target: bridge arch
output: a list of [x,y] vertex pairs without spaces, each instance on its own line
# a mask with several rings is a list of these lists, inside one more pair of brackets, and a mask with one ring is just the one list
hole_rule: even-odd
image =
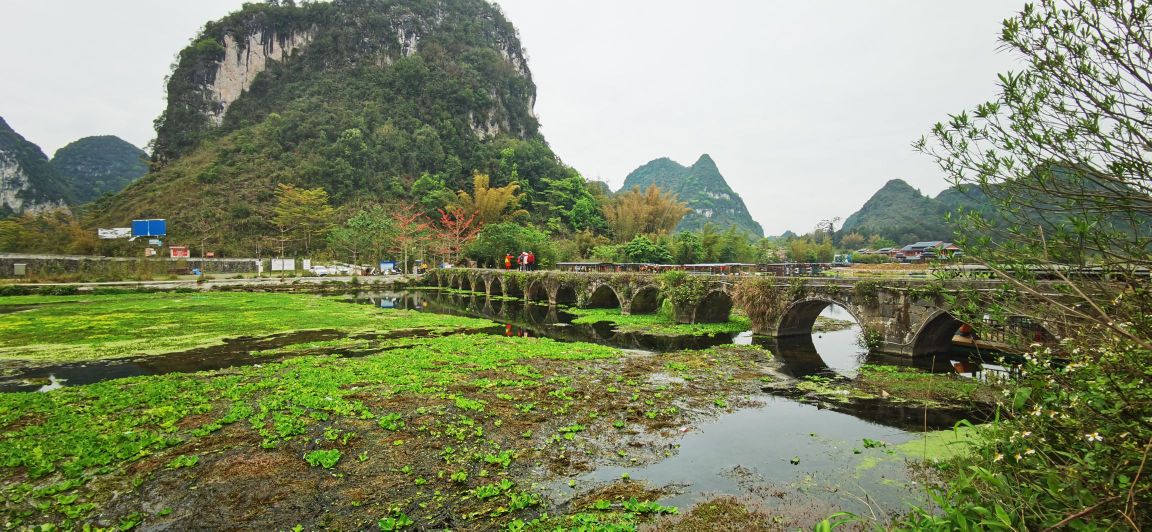
[[556,287],[552,301],[553,304],[558,305],[575,305],[578,301],[578,296],[576,290],[571,286],[561,283]]
[[813,326],[817,318],[828,306],[835,305],[841,307],[860,325],[864,324],[853,307],[846,303],[831,298],[815,297],[810,297],[792,302],[781,315],[776,331],[776,336],[781,337],[804,335],[811,335]]
[[[976,338],[987,349],[1003,349],[1006,344],[1009,349],[1023,350],[1036,343],[1043,345],[1056,345],[1059,338],[1052,333],[1053,324],[1048,322],[1039,322],[1018,316],[1007,318],[1007,323],[996,327],[986,327],[982,333],[978,328],[976,332],[987,336]],[[940,310],[927,319],[917,332],[913,340],[911,355],[916,356],[937,354],[946,352],[953,347],[953,339],[963,322],[946,311]]]
[[630,313],[635,314],[648,314],[655,313],[659,309],[661,298],[660,288],[655,285],[647,285],[637,290],[633,296],[630,305]]
[[589,308],[621,308],[621,300],[615,289],[606,283],[602,283],[595,286],[588,297],[586,305]]
[[503,283],[499,277],[493,277],[488,280],[487,294],[490,296],[502,296],[504,293],[504,288]]
[[503,295],[511,297],[523,298],[525,294],[523,283],[521,279],[513,276],[509,273],[505,273],[503,276]]
[[726,291],[720,290],[714,290],[706,295],[696,306],[694,312],[694,323],[720,323],[727,322],[730,318],[730,312],[733,305],[733,301],[730,295]]
[[948,312],[940,310],[928,318],[916,334],[913,341],[911,356],[917,356],[944,353],[950,350],[952,346],[952,340],[958,330],[964,323]]
[[525,292],[526,299],[530,301],[549,301],[549,296],[548,291],[543,281],[544,280],[536,280],[529,283]]

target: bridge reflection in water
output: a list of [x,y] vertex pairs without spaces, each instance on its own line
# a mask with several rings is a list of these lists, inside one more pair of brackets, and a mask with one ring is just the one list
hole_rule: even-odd
[[[502,298],[491,298],[481,294],[421,290],[378,293],[362,293],[355,296],[357,301],[386,308],[395,308],[490,319],[501,324],[483,332],[509,336],[546,337],[557,340],[591,342],[620,348],[656,352],[699,349],[732,344],[755,344],[770,350],[782,364],[780,372],[794,378],[821,376],[835,379],[854,377],[862,364],[907,366],[938,373],[956,373],[975,378],[1002,378],[1007,372],[1002,366],[986,363],[960,352],[930,357],[913,358],[870,352],[858,343],[860,327],[854,324],[848,329],[779,338],[753,336],[750,332],[702,335],[670,336],[617,331],[611,322],[584,324],[571,323],[576,316],[559,307]],[[922,406],[903,406],[880,400],[855,400],[832,408],[874,422],[910,430],[925,427],[948,428],[961,419],[980,422],[986,415],[962,408],[925,410]],[[843,320],[852,320],[851,314],[835,306],[829,306],[822,315]]]
[[[952,305],[961,305],[974,294],[1004,287],[1000,282],[967,279],[937,280],[810,277],[779,277],[755,276],[759,286],[751,289],[772,294],[775,303],[762,305],[753,322],[757,334],[780,337],[809,335],[817,316],[831,304],[844,308],[866,332],[873,350],[908,357],[930,356],[950,351],[961,323],[952,313]],[[523,303],[536,303],[554,306],[578,305],[587,308],[618,308],[622,314],[655,314],[663,298],[677,323],[727,323],[736,288],[747,276],[696,274],[690,276],[690,297],[668,295],[679,289],[667,287],[661,277],[649,272],[561,272],[548,270],[527,272],[466,268],[432,270],[420,280],[423,285],[494,297],[501,296]],[[1060,323],[1000,324],[980,324],[979,331],[984,337],[972,346],[981,350],[995,345],[1015,349],[1025,349],[1033,342],[1056,346]],[[1028,334],[1009,334],[1015,328]]]

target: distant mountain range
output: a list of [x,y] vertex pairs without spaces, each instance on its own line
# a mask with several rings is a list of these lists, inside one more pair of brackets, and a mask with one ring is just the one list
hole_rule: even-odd
[[[1073,216],[1085,215],[1103,225],[1099,228],[1135,236],[1152,234],[1152,221],[1129,217],[1129,208],[1117,202],[1115,212],[1101,217],[1112,205],[1091,205],[1072,198],[1136,197],[1137,191],[1121,191],[1109,189],[1099,180],[1084,177],[1081,173],[1062,167],[1047,168],[1044,186],[1052,195],[1024,186],[1015,187],[1011,194],[998,189],[1005,185],[991,185],[987,192],[975,186],[950,187],[931,199],[901,180],[890,180],[866,202],[860,210],[847,218],[840,229],[840,235],[856,232],[866,237],[877,235],[898,244],[905,244],[920,241],[955,240],[959,228],[947,219],[949,214],[961,211],[980,213],[994,228],[1005,229],[1015,226],[1044,228],[1050,232],[1067,226]],[[995,205],[989,194],[998,197],[1009,197],[1014,201],[1009,212]]]
[[146,154],[140,149],[114,136],[87,137],[74,142],[57,151],[50,161],[40,147],[24,138],[0,118],[0,217],[29,212],[64,210],[87,203],[106,193],[115,193],[147,172]]
[[763,237],[763,229],[751,216],[740,195],[732,190],[709,155],[703,154],[691,167],[685,167],[667,158],[655,159],[631,172],[626,178],[621,190],[627,190],[637,187],[642,190],[654,185],[665,191],[672,192],[692,210],[683,219],[677,227],[677,231],[696,231],[711,221],[721,231],[735,224],[740,230],[757,237]]

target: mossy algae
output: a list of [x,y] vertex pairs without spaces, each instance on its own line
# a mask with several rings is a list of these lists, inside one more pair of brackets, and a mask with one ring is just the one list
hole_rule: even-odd
[[348,304],[332,298],[303,294],[259,293],[210,293],[0,297],[0,305],[60,304],[0,315],[0,361],[18,360],[27,365],[98,360],[174,352],[222,343],[225,338],[266,335],[289,330],[310,330],[331,329],[349,333],[383,330],[445,328],[450,329],[492,326],[490,321],[397,310],[385,312],[370,306]]

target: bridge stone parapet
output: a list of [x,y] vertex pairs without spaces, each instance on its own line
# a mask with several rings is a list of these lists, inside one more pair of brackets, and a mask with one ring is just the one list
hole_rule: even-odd
[[[754,333],[782,337],[811,334],[817,316],[829,305],[841,306],[859,323],[869,347],[880,352],[916,356],[947,351],[961,322],[952,315],[948,296],[962,294],[972,289],[994,289],[1000,285],[991,281],[880,280],[837,278],[792,278],[754,276],[772,296],[761,308],[751,309]],[[665,285],[657,274],[633,272],[622,273],[541,271],[526,272],[491,269],[454,268],[433,271],[425,276],[425,284],[520,299],[524,301],[589,308],[619,308],[622,314],[655,313],[665,301],[670,302],[675,320],[682,323],[724,322],[729,320],[738,282],[747,276],[713,275],[686,275],[679,286]]]

